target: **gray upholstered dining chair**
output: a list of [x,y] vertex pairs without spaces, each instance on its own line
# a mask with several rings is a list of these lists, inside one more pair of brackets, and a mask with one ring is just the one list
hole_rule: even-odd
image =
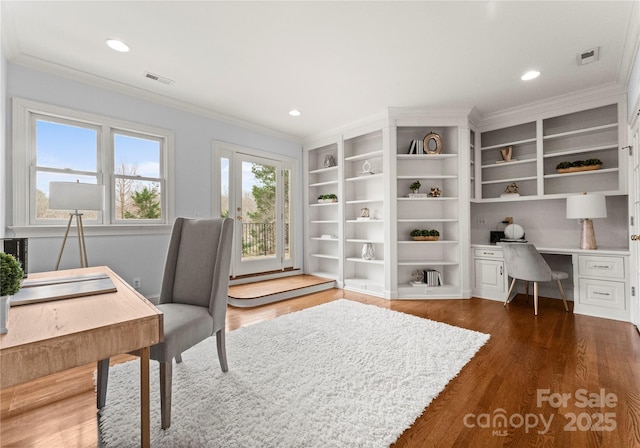
[[538,315],[538,282],[543,282],[556,281],[564,304],[565,310],[569,311],[565,293],[561,280],[568,279],[568,274],[564,272],[552,270],[533,244],[529,243],[500,243],[503,249],[505,263],[507,274],[513,279],[508,290],[504,305],[505,307],[510,301],[510,297],[515,284],[518,279],[526,281],[526,294],[529,295],[528,285],[529,281],[534,283],[534,314]]
[[[228,372],[225,343],[225,327],[232,240],[233,234],[233,220],[229,218],[219,219],[199,219],[177,218],[174,223],[165,264],[158,308],[163,312],[164,340],[150,348],[150,358],[160,362],[161,422],[162,429],[170,428],[171,421],[171,402],[172,364],[173,358],[180,364],[182,352],[216,333],[218,358],[223,372]],[[105,405],[109,363],[107,359],[98,362],[98,409]]]

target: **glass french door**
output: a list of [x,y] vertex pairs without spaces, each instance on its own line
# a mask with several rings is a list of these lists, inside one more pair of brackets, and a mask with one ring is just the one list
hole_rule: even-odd
[[291,218],[291,192],[292,172],[290,164],[286,161],[272,159],[237,151],[221,153],[218,158],[221,176],[220,203],[220,215],[233,218],[235,222],[233,255],[232,260],[232,276],[243,275],[282,270],[293,265],[291,254],[292,233]]

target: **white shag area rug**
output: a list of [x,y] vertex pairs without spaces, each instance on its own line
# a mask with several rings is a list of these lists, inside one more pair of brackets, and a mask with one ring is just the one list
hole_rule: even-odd
[[[229,372],[221,373],[214,336],[183,353],[183,363],[174,365],[171,427],[164,432],[160,427],[160,411],[158,363],[151,361],[151,443],[153,447],[387,447],[401,435],[489,339],[488,335],[378,307],[345,300],[337,300],[226,333]],[[107,403],[100,416],[101,435],[107,447],[129,447],[140,446],[139,364],[137,360],[112,367],[109,376]]]

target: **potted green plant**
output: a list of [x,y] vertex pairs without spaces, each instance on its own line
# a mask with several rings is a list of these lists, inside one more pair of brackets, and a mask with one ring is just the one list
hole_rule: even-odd
[[602,165],[602,161],[597,158],[592,158],[585,160],[579,160],[571,162],[568,161],[564,161],[556,165],[556,169],[558,173],[567,173],[585,171],[595,170],[600,169]]
[[417,194],[418,193],[421,186],[421,184],[419,180],[415,180],[410,184],[409,188],[413,194]]
[[328,203],[337,202],[337,195],[333,194],[322,194],[324,195],[319,195],[317,199],[319,203]]
[[1,276],[0,283],[0,334],[7,334],[7,320],[10,303],[10,297],[15,294],[20,290],[22,280],[25,275],[20,264],[13,255],[7,254],[1,251],[0,256],[0,272]]

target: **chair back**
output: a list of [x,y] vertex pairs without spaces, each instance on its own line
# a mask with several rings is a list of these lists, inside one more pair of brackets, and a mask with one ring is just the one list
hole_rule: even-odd
[[507,273],[510,277],[527,281],[542,282],[552,280],[552,271],[547,263],[532,243],[500,243],[503,249],[504,257]]
[[207,307],[214,319],[222,314],[222,326],[226,312],[233,231],[233,220],[229,218],[215,219],[192,219],[179,217],[175,221],[170,240],[164,271],[159,303],[179,303]]

